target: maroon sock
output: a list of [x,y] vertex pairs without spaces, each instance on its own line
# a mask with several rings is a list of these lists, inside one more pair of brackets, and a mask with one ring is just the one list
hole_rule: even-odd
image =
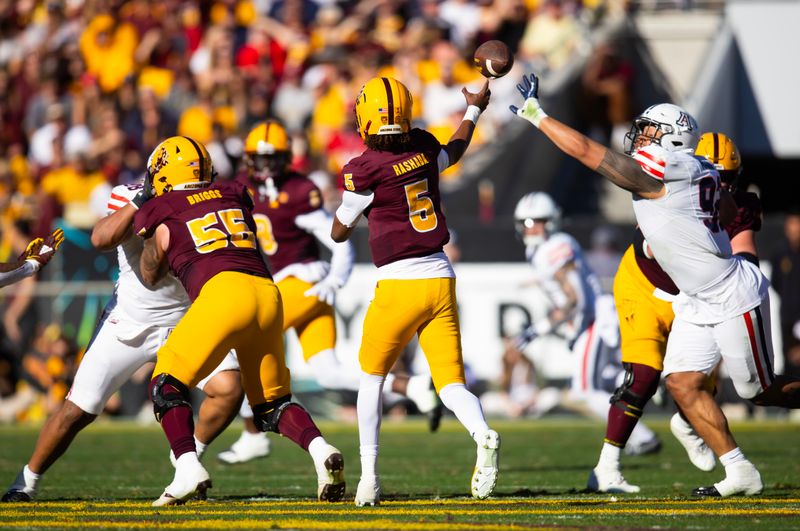
[[[194,432],[193,413],[191,407],[183,405],[175,407],[172,407],[163,414],[161,421],[161,425],[176,459],[186,453],[196,451],[195,443],[193,434]],[[175,387],[167,383],[162,386],[162,395],[174,395],[181,396],[180,391]],[[155,377],[150,384],[151,390],[156,380]]]
[[633,380],[627,390],[628,393],[637,397],[636,405],[629,403],[630,397],[626,400],[625,394],[615,403],[611,405],[609,409],[605,442],[621,448],[625,446],[643,411],[645,405],[655,393],[658,388],[661,373],[649,366],[631,363],[631,368],[633,372]]
[[278,424],[278,433],[286,437],[294,442],[307,451],[311,441],[322,434],[307,411],[301,407],[295,404],[291,404],[282,411]]

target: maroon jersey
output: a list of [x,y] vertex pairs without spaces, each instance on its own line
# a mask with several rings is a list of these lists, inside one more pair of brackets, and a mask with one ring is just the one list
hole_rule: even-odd
[[344,186],[348,190],[358,192],[374,192],[374,199],[365,213],[368,219],[370,247],[374,264],[379,267],[404,258],[426,256],[441,251],[450,238],[440,203],[438,159],[442,147],[432,134],[420,129],[411,129],[411,148],[408,152],[396,153],[368,150],[348,163],[343,169]]
[[[271,201],[264,186],[260,186],[256,189],[251,189],[255,203],[253,214],[258,230],[257,234],[262,249],[268,257],[272,272],[276,273],[291,264],[312,262],[320,260],[320,252],[318,244],[314,236],[295,224],[295,220],[298,216],[318,210],[322,204],[320,190],[307,178],[293,171],[278,184],[278,197]],[[252,182],[245,176],[240,176],[239,181],[252,188]]]
[[136,214],[134,220],[134,230],[142,237],[150,237],[161,223],[169,228],[170,238],[167,254],[170,268],[181,282],[192,300],[196,299],[205,283],[218,273],[225,271],[237,271],[269,278],[270,274],[259,250],[255,237],[256,227],[252,214],[253,203],[247,189],[238,182],[220,181],[201,191],[174,191],[147,201]]
[[737,207],[737,214],[733,222],[724,227],[730,239],[742,232],[747,230],[751,230],[755,232],[759,231],[761,227],[762,207],[759,197],[755,194],[737,189],[732,195]]
[[649,258],[645,255],[643,247],[644,237],[639,227],[637,225],[633,243],[635,258],[640,270],[653,286],[671,295],[677,295],[679,290],[673,281],[655,260]]

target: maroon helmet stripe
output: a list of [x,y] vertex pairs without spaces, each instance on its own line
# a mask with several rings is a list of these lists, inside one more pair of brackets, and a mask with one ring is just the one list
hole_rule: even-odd
[[199,156],[200,168],[201,180],[205,181],[208,177],[204,175],[206,165],[205,164],[205,158],[202,149],[196,141],[189,137],[185,136],[183,138],[187,139],[193,146],[196,150]]
[[716,163],[719,161],[719,140],[718,135],[717,133],[713,133],[713,142],[714,146],[713,157],[713,162]]
[[387,95],[388,117],[388,124],[394,124],[394,105],[392,92],[390,83],[388,79],[384,77],[385,78],[381,78],[384,84]]

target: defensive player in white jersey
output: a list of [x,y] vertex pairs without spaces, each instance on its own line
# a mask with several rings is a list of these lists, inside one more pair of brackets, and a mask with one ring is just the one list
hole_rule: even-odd
[[[76,374],[72,387],[60,409],[47,420],[39,436],[33,454],[3,497],[2,502],[28,502],[34,498],[41,477],[67,449],[76,435],[98,417],[109,398],[144,364],[154,361],[157,351],[189,306],[190,302],[184,289],[175,277],[168,275],[151,289],[140,281],[139,260],[143,247],[142,239],[132,234],[132,221],[143,193],[141,185],[115,186],[108,201],[107,216],[99,221],[92,231],[92,243],[98,249],[109,250],[118,247],[119,275],[113,296],[105,309]],[[234,417],[242,398],[239,369],[236,357],[231,354],[204,380],[196,386],[207,394],[199,413],[199,421],[195,434],[198,453],[225,428]]]
[[[596,418],[605,418],[611,394],[622,381],[624,373],[619,350],[619,326],[613,300],[610,296],[603,296],[599,280],[584,259],[580,245],[571,235],[560,231],[560,209],[547,193],[533,192],[522,197],[515,208],[515,227],[525,246],[526,257],[534,268],[535,280],[548,298],[550,308],[548,318],[537,320],[510,343],[509,348],[522,349],[537,336],[555,334],[566,340],[571,347],[575,363],[571,388],[571,398],[580,401]],[[630,455],[639,455],[659,451],[661,444],[659,439],[649,428],[640,424],[633,432],[625,451]]]
[[[653,105],[637,118],[626,138],[626,156],[606,148],[545,113],[538,100],[538,79],[531,73],[517,87],[525,99],[521,109],[511,105],[511,111],[532,123],[563,151],[624,189],[631,191],[636,218],[654,257],[680,290],[673,304],[675,319],[668,341],[664,367],[668,387],[676,402],[699,434],[720,459],[726,470],[726,478],[712,486],[695,489],[693,494],[706,496],[751,495],[761,492],[763,484],[755,466],[746,459],[729,431],[725,416],[704,386],[705,379],[720,360],[724,361],[738,394],[758,405],[800,407],[800,382],[773,373],[769,320],[768,281],[754,264],[731,253],[730,239],[719,224],[720,194],[719,175],[711,163],[693,153],[699,134],[697,123],[685,110],[670,104]],[[728,203],[727,207],[735,212],[735,204]]]

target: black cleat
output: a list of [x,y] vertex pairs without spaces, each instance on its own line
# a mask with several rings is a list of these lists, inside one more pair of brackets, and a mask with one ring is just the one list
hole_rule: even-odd
[[28,503],[33,501],[31,496],[23,491],[19,490],[14,490],[12,489],[5,493],[2,498],[1,501],[5,503]]
[[701,487],[695,488],[692,492],[693,496],[716,497],[721,497],[721,495],[718,491],[716,487],[712,485],[712,486]]

